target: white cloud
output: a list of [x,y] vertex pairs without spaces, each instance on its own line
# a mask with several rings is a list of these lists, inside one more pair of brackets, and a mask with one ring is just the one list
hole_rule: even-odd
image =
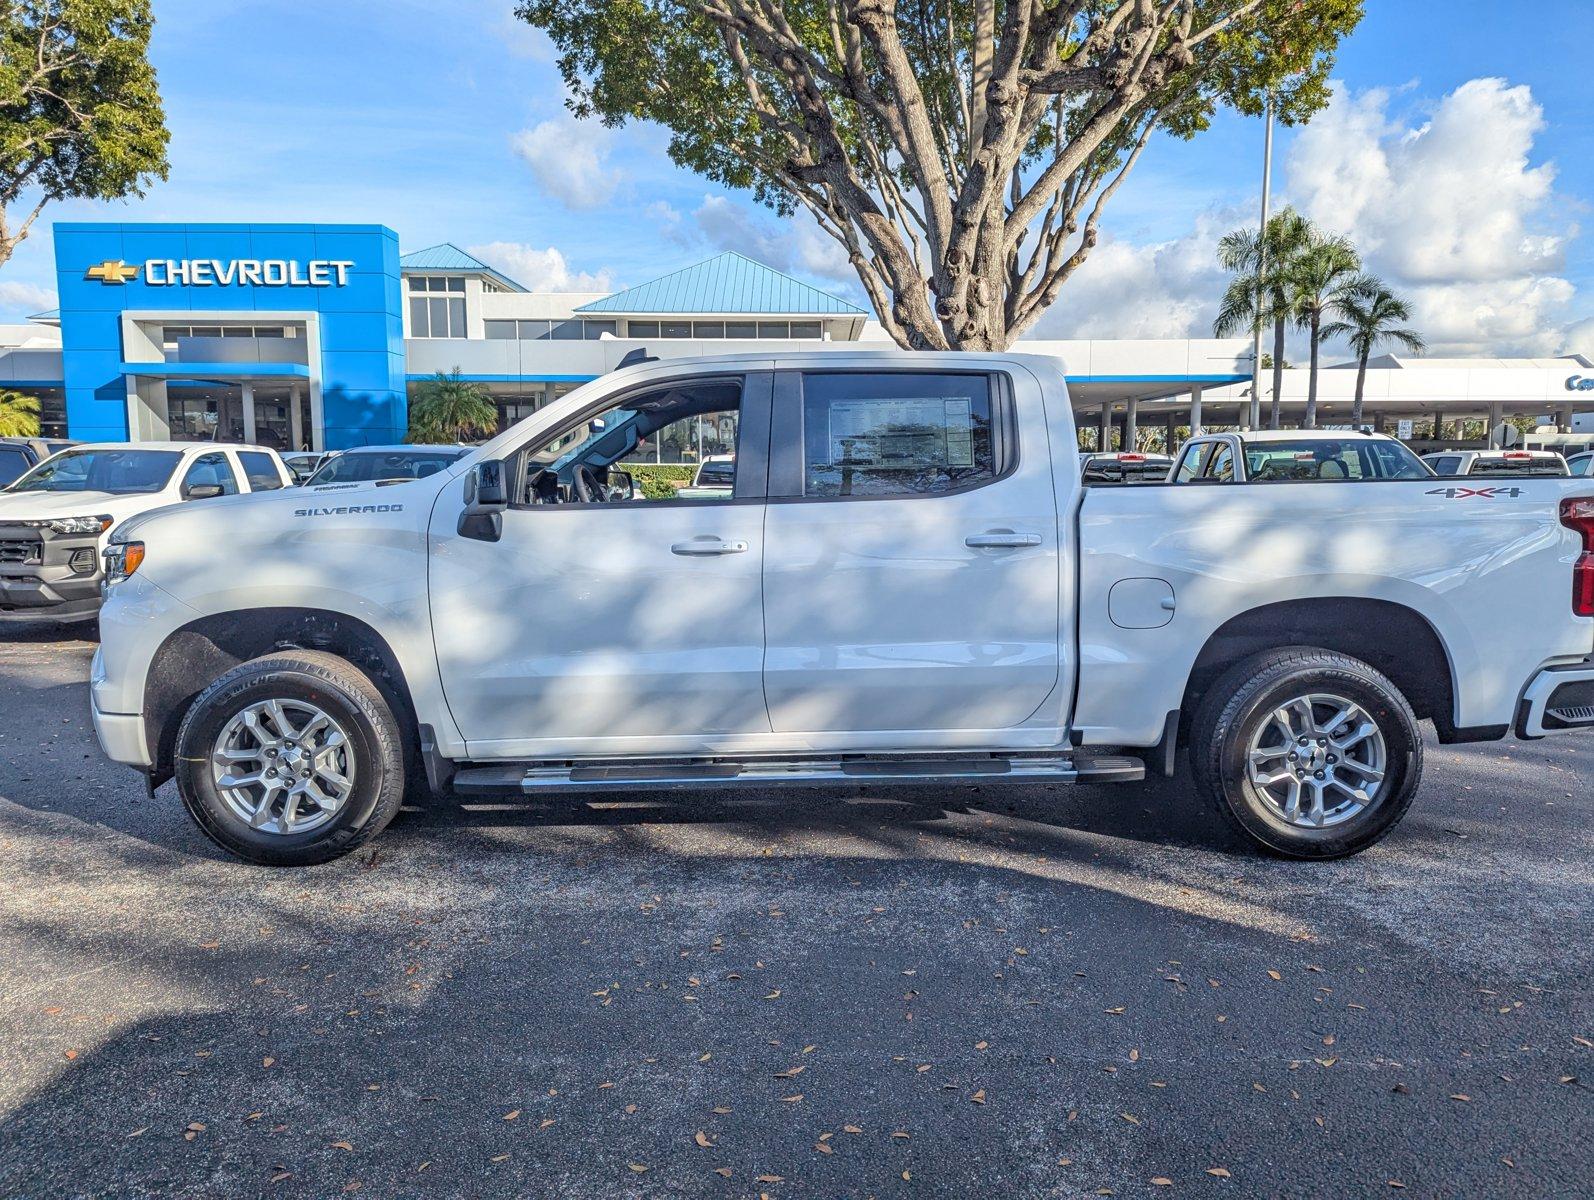
[[1244,221],[1238,211],[1201,213],[1193,230],[1181,238],[1159,243],[1137,244],[1108,238],[1101,241],[1059,294],[1059,299],[1027,336],[1033,338],[1177,338],[1210,336],[1212,323],[1226,281],[1216,262],[1217,242],[1224,232]]
[[501,241],[467,248],[468,252],[502,272],[532,291],[607,292],[613,290],[610,272],[606,269],[593,273],[571,271],[563,254],[555,246],[542,249],[519,243]]
[[20,281],[0,281],[0,312],[15,313],[20,316],[27,316],[57,307],[57,297],[54,292],[34,284]]
[[[1579,233],[1554,185],[1554,165],[1531,163],[1531,151],[1545,118],[1529,89],[1488,78],[1469,81],[1440,99],[1419,122],[1391,116],[1392,93],[1381,88],[1354,95],[1340,88],[1329,107],[1298,134],[1285,157],[1280,202],[1291,201],[1323,227],[1350,237],[1373,271],[1413,304],[1415,325],[1438,355],[1549,354],[1594,349],[1594,318],[1578,321],[1590,306],[1562,274],[1567,246]],[[1201,214],[1189,234],[1171,241],[1141,244],[1104,238],[1030,337],[1207,337],[1226,280],[1215,264],[1216,242],[1223,232],[1255,221],[1248,207]],[[1291,360],[1305,358],[1298,336],[1292,340]]]
[[1534,139],[1544,127],[1544,114],[1529,89],[1493,77],[1470,80],[1440,99],[1422,124],[1407,124],[1389,117],[1390,93],[1377,89],[1353,96],[1340,89],[1330,106],[1298,135],[1287,156],[1289,196],[1321,226],[1349,236],[1372,268],[1413,301],[1415,322],[1438,354],[1553,353],[1563,346],[1577,293],[1562,276],[1566,247],[1578,232],[1554,190],[1554,164],[1531,164]]
[[610,147],[610,131],[595,121],[579,122],[566,116],[541,122],[512,136],[514,152],[527,163],[543,192],[572,209],[585,210],[600,208],[612,200],[621,182],[620,172],[607,166]]

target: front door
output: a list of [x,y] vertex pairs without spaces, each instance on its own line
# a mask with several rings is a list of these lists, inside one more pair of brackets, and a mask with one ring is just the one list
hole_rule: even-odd
[[[429,565],[433,627],[446,702],[474,758],[544,757],[638,753],[709,753],[722,738],[769,732],[761,678],[763,647],[763,469],[768,439],[768,373],[695,381],[634,395],[521,452],[516,501],[502,516],[502,539],[484,542],[456,534],[463,487],[451,482],[434,509]],[[685,443],[684,431],[706,416],[737,430],[732,489],[691,489],[695,455],[667,470],[656,464],[660,445]],[[640,483],[634,499],[593,491],[611,486],[632,465]],[[675,483],[688,484],[685,499],[673,493]]]
[[[854,371],[783,372],[777,378],[765,542],[765,691],[775,732],[964,731],[961,742],[1004,742],[979,732],[1008,730],[1032,717],[1054,691],[1060,678],[1060,587],[1059,524],[1042,401],[1031,377],[1019,391],[1004,373]],[[1018,445],[1020,402],[1031,443]]]

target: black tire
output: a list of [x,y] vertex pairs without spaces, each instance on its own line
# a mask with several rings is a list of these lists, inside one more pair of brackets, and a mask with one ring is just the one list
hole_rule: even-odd
[[[177,734],[175,761],[177,788],[190,814],[208,838],[227,851],[250,862],[270,866],[301,866],[323,863],[350,853],[385,828],[399,809],[405,793],[405,740],[389,703],[369,678],[349,661],[324,652],[294,650],[273,653],[242,664],[223,675],[203,691],[186,712]],[[210,761],[216,738],[233,716],[252,703],[270,699],[310,701],[329,715],[348,733],[347,748],[354,761],[353,792],[328,823],[306,833],[274,833],[253,829],[227,805],[213,777]]]
[[[1250,842],[1268,851],[1298,859],[1332,859],[1356,854],[1380,840],[1401,820],[1412,802],[1422,774],[1422,739],[1416,718],[1408,702],[1389,679],[1366,663],[1344,654],[1313,647],[1289,647],[1259,653],[1233,666],[1206,691],[1190,726],[1189,755],[1195,782],[1221,815]],[[1248,777],[1246,756],[1253,737],[1279,705],[1306,692],[1330,693],[1356,702],[1377,725],[1385,743],[1384,780],[1366,808],[1338,824],[1313,829],[1289,822]]]

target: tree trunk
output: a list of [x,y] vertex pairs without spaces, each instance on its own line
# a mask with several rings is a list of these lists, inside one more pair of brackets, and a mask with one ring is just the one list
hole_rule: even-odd
[[1363,418],[1363,407],[1364,387],[1370,349],[1364,349],[1360,354],[1358,360],[1358,371],[1354,395],[1352,421],[1353,429],[1360,431]]
[[1314,313],[1311,319],[1309,332],[1310,342],[1309,387],[1303,429],[1316,429],[1317,386],[1318,382],[1319,340],[1320,316]]
[[1272,379],[1272,398],[1270,420],[1270,428],[1276,430],[1281,427],[1281,395],[1286,325],[1284,320],[1281,316],[1274,321],[1274,341]]

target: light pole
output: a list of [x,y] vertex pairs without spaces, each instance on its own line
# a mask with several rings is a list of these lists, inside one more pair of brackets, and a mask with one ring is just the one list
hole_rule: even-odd
[[1261,385],[1262,303],[1266,285],[1267,224],[1269,220],[1273,126],[1273,98],[1270,90],[1267,99],[1265,113],[1264,153],[1258,250],[1258,289],[1255,319],[1253,325],[1253,371],[1249,418],[1249,424],[1252,429],[1260,428]]

